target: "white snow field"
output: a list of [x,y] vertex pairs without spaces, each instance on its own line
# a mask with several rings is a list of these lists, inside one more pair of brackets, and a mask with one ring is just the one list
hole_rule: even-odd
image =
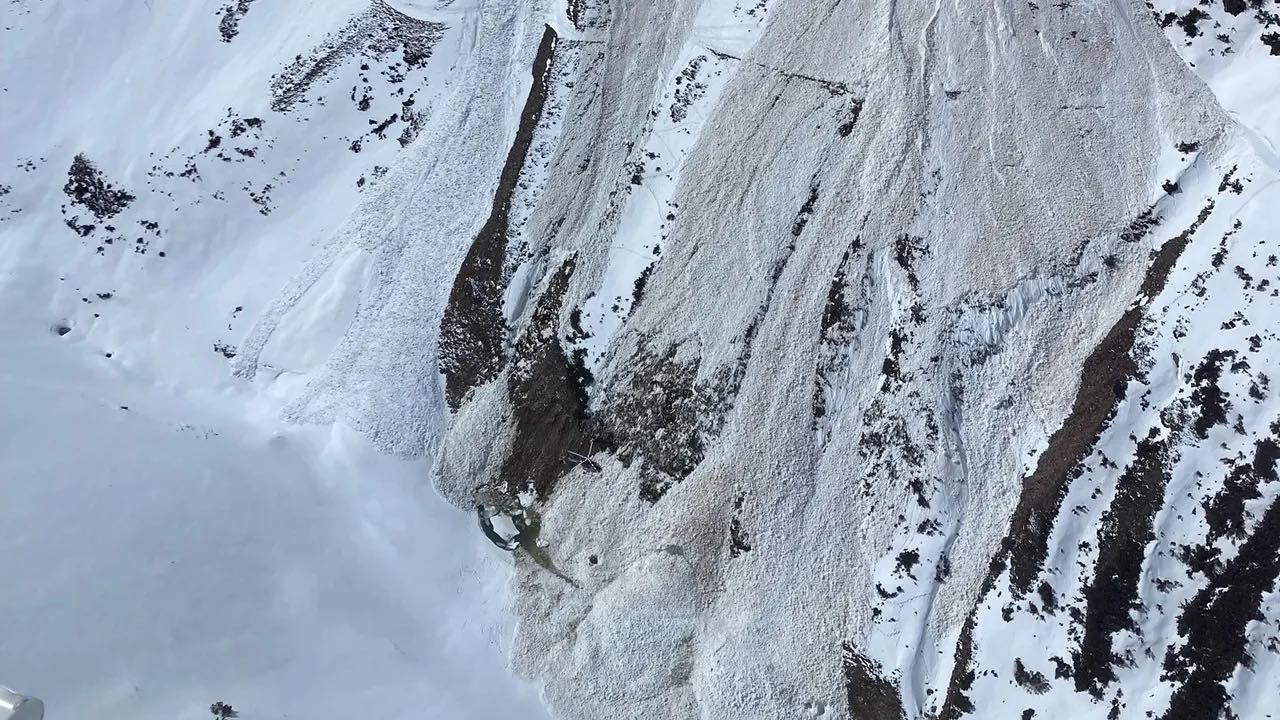
[[[537,689],[510,676],[509,558],[487,544],[471,516],[448,506],[432,490],[431,454],[445,417],[431,342],[456,264],[482,218],[528,82],[527,64],[543,28],[534,8],[519,4],[277,0],[217,2],[4,0],[0,13],[0,682],[45,701],[49,718],[199,719],[224,700],[244,719],[544,718]],[[458,134],[468,142],[418,142]]]

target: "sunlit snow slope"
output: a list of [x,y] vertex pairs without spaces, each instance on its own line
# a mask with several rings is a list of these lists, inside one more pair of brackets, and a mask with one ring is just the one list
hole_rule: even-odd
[[505,559],[432,491],[430,457],[445,415],[431,343],[452,278],[486,198],[529,79],[507,68],[528,64],[543,25],[515,3],[440,4],[285,0],[190,2],[4,0],[0,10],[0,521],[0,682],[44,699],[51,718],[207,719],[213,701],[229,702],[243,718],[486,718],[542,716],[536,691],[510,678]]

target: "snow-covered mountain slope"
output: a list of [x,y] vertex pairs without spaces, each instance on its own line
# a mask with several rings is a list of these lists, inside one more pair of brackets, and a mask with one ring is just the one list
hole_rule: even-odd
[[[1255,716],[1273,697],[1276,616],[1270,599],[1276,580],[1267,389],[1275,164],[1269,3],[1197,7],[1235,21],[1234,54],[1202,59],[1179,9],[1134,4],[742,2],[572,4],[576,23],[540,62],[547,66],[529,99],[566,96],[573,123],[526,114],[534,144],[557,135],[552,160],[525,161],[526,180],[496,194],[495,214],[524,192],[518,222],[490,222],[464,261],[445,316],[442,366],[454,415],[439,461],[443,491],[457,502],[513,514],[528,526],[517,589],[518,666],[541,680],[559,717],[1178,717]],[[1193,518],[1217,516],[1217,531]]]
[[[479,3],[464,8],[354,1],[108,2],[5,0],[0,9],[0,393],[0,682],[44,699],[51,717],[208,718],[213,701],[229,702],[243,718],[476,718],[544,716],[536,691],[510,677],[505,558],[431,490],[430,452],[444,419],[430,337],[413,331],[436,326],[450,283],[498,164],[526,80],[505,68],[527,64],[543,25],[514,3]],[[442,222],[441,207],[456,209],[456,229]]]
[[245,718],[315,717],[448,718],[540,717],[537,693],[509,678],[506,570],[464,517],[432,495],[426,462],[386,458],[348,428],[290,428],[269,421],[245,422],[241,401],[170,391],[149,378],[96,357],[33,323],[5,323],[0,376],[0,476],[5,480],[0,512],[0,613],[0,674],[5,683],[46,701],[50,718],[126,717],[148,720],[207,719],[212,702],[228,702]]
[[[336,484],[353,467],[407,468],[371,452],[433,457],[439,491],[515,552],[516,670],[537,682],[557,718],[1267,717],[1280,681],[1277,414],[1271,394],[1275,267],[1280,6],[1273,0],[898,3],[875,0],[584,0],[525,2],[247,0],[218,5],[75,4],[19,0],[5,8],[4,153],[0,268],[17,327],[75,361],[65,375],[108,398],[119,376],[161,399],[133,401],[172,424],[196,405],[238,424],[227,452],[284,453],[341,508],[370,496],[398,512],[356,516],[369,528],[411,525],[402,484]],[[379,540],[333,532],[318,547],[378,555]],[[414,590],[374,565],[371,582],[412,597]],[[301,554],[261,571],[268,578],[316,560]],[[386,614],[354,599],[349,617]]]

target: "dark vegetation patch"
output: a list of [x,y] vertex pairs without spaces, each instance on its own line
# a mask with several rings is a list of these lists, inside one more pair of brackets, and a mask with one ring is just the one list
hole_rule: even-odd
[[1260,11],[1264,9],[1267,0],[1223,0],[1223,6],[1226,11],[1233,16],[1237,16],[1250,9],[1256,11]]
[[821,323],[821,331],[823,338],[834,328],[847,321],[851,313],[851,309],[845,299],[848,267],[851,251],[856,253],[860,246],[860,242],[855,241],[854,246],[844,253],[831,281]]
[[889,333],[889,347],[888,352],[882,364],[881,373],[884,378],[881,388],[882,393],[889,390],[891,381],[902,381],[900,362],[907,336],[905,330],[898,328],[892,328]]
[[1146,209],[1133,220],[1120,235],[1121,240],[1128,243],[1135,242],[1147,236],[1153,228],[1159,224],[1160,220],[1152,206]]
[[68,179],[62,191],[71,199],[71,204],[82,207],[92,214],[97,220],[104,221],[115,216],[129,206],[137,198],[125,190],[116,188],[105,176],[99,168],[83,154],[76,154],[68,171]]
[[254,0],[235,0],[225,5],[221,10],[221,18],[219,24],[219,30],[222,42],[230,43],[239,32],[239,24],[241,20],[249,11]]
[[567,259],[549,280],[533,312],[529,325],[513,350],[511,374],[508,383],[508,392],[515,424],[511,449],[501,470],[499,481],[512,493],[518,492],[531,484],[538,498],[543,501],[550,495],[556,480],[573,467],[564,461],[571,451],[582,453],[588,448],[586,393],[575,374],[559,340],[559,318],[563,297],[575,267],[574,259]]
[[1211,576],[1209,583],[1186,605],[1178,621],[1178,633],[1186,642],[1179,648],[1170,648],[1164,660],[1165,678],[1181,684],[1174,693],[1164,719],[1171,720],[1186,718],[1218,718],[1227,706],[1229,698],[1224,685],[1238,665],[1252,662],[1246,651],[1248,640],[1245,630],[1251,621],[1261,618],[1260,607],[1262,595],[1271,589],[1280,574],[1280,498],[1271,503],[1254,532],[1220,573]]
[[1209,430],[1216,425],[1224,424],[1229,403],[1226,394],[1219,385],[1223,364],[1236,356],[1236,352],[1212,349],[1196,368],[1192,380],[1195,387],[1190,398],[1199,411],[1193,425],[1196,436],[1201,439],[1207,439]]
[[1208,541],[1212,542],[1221,537],[1244,539],[1246,516],[1245,502],[1260,498],[1259,486],[1263,482],[1273,482],[1277,480],[1276,465],[1280,455],[1280,446],[1272,436],[1256,441],[1252,462],[1235,464],[1226,477],[1221,490],[1204,503],[1205,518],[1209,526]]
[[[1140,304],[1126,310],[1084,362],[1080,385],[1072,410],[1060,428],[1054,432],[1033,473],[1024,479],[1022,492],[1001,551],[1010,554],[1011,583],[1016,592],[1027,593],[1038,574],[1046,555],[1048,537],[1069,483],[1082,472],[1081,461],[1091,450],[1125,393],[1128,382],[1139,369],[1131,353],[1139,323],[1145,312]],[[1162,290],[1169,274],[1193,235],[1209,216],[1214,205],[1210,203],[1187,230],[1163,244],[1152,260],[1139,290],[1139,296],[1152,298]]]
[[[1141,306],[1133,306],[1124,313],[1083,363],[1081,382],[1073,407],[1062,426],[1052,435],[1032,474],[1023,480],[1023,489],[1011,520],[1009,532],[991,561],[978,597],[985,598],[1008,567],[1009,571],[1012,591],[1025,594],[1039,574],[1047,552],[1048,537],[1069,482],[1081,473],[1080,463],[1094,445],[1125,392],[1128,381],[1138,370],[1131,353],[1143,312]],[[966,619],[958,639],[953,670],[939,720],[954,720],[975,710],[968,693],[976,676],[971,666],[977,613],[977,606]],[[1170,272],[1191,238],[1214,209],[1211,201],[1187,230],[1163,244],[1149,266],[1138,294],[1153,298],[1163,288]],[[1143,221],[1139,237],[1146,235],[1155,223]]]
[[[228,108],[224,117],[212,128],[207,128],[200,149],[188,148],[185,152],[178,146],[157,158],[155,163],[148,169],[146,183],[150,190],[172,198],[172,192],[164,189],[164,179],[183,178],[194,184],[202,183],[201,167],[207,168],[215,162],[228,165],[244,164],[251,161],[262,162],[261,155],[272,146],[272,139],[264,137],[264,120],[258,117],[242,117],[233,108]],[[240,188],[247,198],[257,206],[260,213],[267,216],[273,208],[271,194],[275,187],[274,183],[257,184],[250,180],[241,183]],[[222,191],[215,191],[209,198],[220,201],[226,200]],[[277,178],[286,176],[282,171]]]
[[1037,593],[1040,599],[1041,608],[1047,613],[1052,614],[1056,612],[1057,608],[1057,599],[1056,594],[1051,585],[1046,581],[1042,581],[1037,589]]
[[813,429],[818,429],[820,421],[827,413],[827,396],[833,381],[837,381],[847,359],[848,347],[853,340],[857,325],[857,316],[847,297],[849,265],[851,258],[858,255],[862,247],[861,239],[855,239],[852,245],[843,255],[831,280],[820,326],[819,353],[815,374],[813,396]]
[[913,577],[912,571],[920,561],[920,554],[916,549],[901,551],[895,559],[895,572],[901,573]]
[[1238,195],[1242,193],[1244,188],[1243,183],[1240,178],[1236,177],[1238,170],[1238,166],[1234,166],[1224,174],[1218,189],[1219,193],[1229,191]]
[[819,185],[816,172],[810,184],[810,195],[800,210],[792,229],[792,239],[775,261],[764,301],[738,340],[741,349],[736,363],[722,365],[703,375],[700,356],[685,360],[677,359],[678,347],[673,344],[656,353],[643,341],[626,365],[632,371],[608,392],[609,404],[600,414],[600,431],[618,451],[618,457],[625,465],[640,459],[640,497],[649,502],[657,502],[671,487],[687,478],[703,460],[706,441],[719,435],[727,415],[732,408],[751,357],[754,339],[760,323],[770,307],[776,285],[795,249],[795,238],[801,233],[817,199]]
[[633,292],[631,310],[633,312],[643,299],[645,290],[647,286],[648,281],[651,276],[656,262],[647,265],[637,277],[633,284]]
[[1108,510],[1102,519],[1098,537],[1099,549],[1092,580],[1084,590],[1085,606],[1084,631],[1079,650],[1073,654],[1075,688],[1079,691],[1091,693],[1095,698],[1101,698],[1105,687],[1116,679],[1113,667],[1127,661],[1113,652],[1113,637],[1120,630],[1138,630],[1129,613],[1140,609],[1138,594],[1141,568],[1147,546],[1154,538],[1153,517],[1161,505],[1169,475],[1169,441],[1157,439],[1158,431],[1154,427],[1148,437],[1138,442],[1134,460],[1117,480],[1116,493]]
[[861,720],[905,720],[906,716],[899,691],[895,683],[886,677],[879,663],[855,650],[851,643],[845,642],[843,649],[843,664],[846,683],[849,714]]
[[1016,684],[1034,694],[1041,695],[1051,690],[1051,684],[1044,674],[1038,671],[1028,669],[1020,658],[1015,658],[1014,677]]
[[920,258],[928,255],[928,246],[922,238],[911,236],[903,234],[895,240],[894,257],[895,261],[907,274],[908,281],[912,290],[918,292],[919,288],[919,279],[915,269],[916,263]]
[[1168,12],[1158,18],[1162,28],[1167,28],[1176,24],[1184,31],[1188,38],[1194,38],[1201,34],[1199,23],[1203,20],[1211,18],[1207,13],[1198,7],[1193,7],[1182,15],[1172,12]]
[[688,64],[675,79],[674,102],[670,105],[669,112],[672,122],[678,124],[686,119],[689,107],[706,95],[707,84],[699,79],[699,72],[708,59],[706,55],[699,55],[690,60]]
[[446,379],[446,398],[451,409],[458,409],[469,391],[496,378],[504,361],[504,344],[507,332],[502,307],[502,299],[507,279],[504,269],[506,257],[510,206],[546,97],[549,72],[556,36],[553,30],[547,26],[532,67],[533,83],[523,109],[520,124],[502,170],[489,217],[474,240],[456,277],[442,321],[440,345],[440,368]]
[[1280,56],[1280,33],[1274,32],[1266,33],[1261,36],[1261,42],[1268,46],[1271,55],[1276,56]]
[[[446,25],[414,18],[397,11],[382,0],[373,0],[369,8],[353,18],[342,28],[329,36],[307,55],[300,55],[273,78],[271,83],[272,109],[278,112],[286,112],[303,103],[312,87],[325,80],[340,66],[357,55],[371,61],[382,61],[398,53],[400,61],[408,71],[425,68],[436,43],[443,37]],[[403,83],[404,77],[398,70],[390,73],[393,84]],[[535,73],[535,84],[544,79],[545,73]]]

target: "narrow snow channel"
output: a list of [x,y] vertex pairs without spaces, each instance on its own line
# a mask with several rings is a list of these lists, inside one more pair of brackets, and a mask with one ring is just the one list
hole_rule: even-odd
[[508,566],[474,528],[472,517],[447,506],[431,489],[429,462],[397,460],[379,453],[344,426],[297,428],[251,412],[243,398],[228,390],[180,392],[154,384],[88,352],[70,332],[64,338],[18,313],[0,323],[0,541],[0,683],[45,700],[50,718],[205,719],[215,701],[231,703],[242,720],[301,718],[364,720],[546,718],[534,689],[511,678],[508,660],[512,629],[506,613]]

